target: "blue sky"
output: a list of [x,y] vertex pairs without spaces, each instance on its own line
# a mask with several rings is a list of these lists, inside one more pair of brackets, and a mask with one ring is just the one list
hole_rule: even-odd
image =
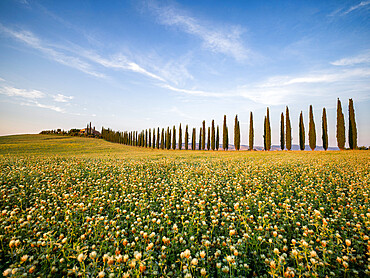
[[321,145],[321,114],[324,106],[327,110],[330,146],[335,146],[336,102],[340,97],[348,128],[348,98],[354,98],[359,145],[370,145],[370,131],[368,121],[370,115],[370,1],[123,1],[57,1],[5,0],[0,2],[0,135],[22,133],[37,133],[45,129],[84,127],[90,120],[99,130],[102,126],[120,130],[141,130],[147,128],[187,125],[199,128],[203,119],[209,125],[212,119],[222,127],[223,115],[227,115],[231,142],[234,117],[238,113],[242,134],[242,144],[248,144],[249,112],[254,113],[255,145],[262,145],[263,123],[266,107],[270,108],[273,144],[279,144],[280,113],[289,107],[293,131],[293,143],[298,144],[298,116],[302,110],[307,131],[309,105],[313,105],[317,136],[317,145]]

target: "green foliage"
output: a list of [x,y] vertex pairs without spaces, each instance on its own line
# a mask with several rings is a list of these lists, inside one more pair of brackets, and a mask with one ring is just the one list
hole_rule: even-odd
[[211,134],[210,127],[208,127],[208,131],[207,142],[207,150],[210,150],[211,146],[210,145],[210,138]]
[[339,149],[342,150],[345,148],[345,127],[344,116],[342,110],[341,102],[338,97],[337,104],[337,131],[336,129],[337,144]]
[[357,147],[357,129],[356,125],[354,108],[352,99],[349,99],[349,108],[348,106],[349,112],[349,145],[350,149],[356,149]]
[[253,118],[253,114],[254,113],[250,112],[250,117],[249,134],[249,150],[253,150],[254,144],[254,133]]
[[304,150],[305,148],[305,130],[304,126],[303,117],[302,111],[301,111],[299,119],[299,140],[300,150]]
[[326,110],[327,109],[323,108],[322,119],[322,137],[323,147],[325,151],[328,149],[328,138],[327,121]]
[[308,132],[309,139],[309,143],[311,150],[314,150],[316,147],[316,133],[314,119],[313,114],[313,110],[312,105],[310,105],[309,112],[309,134]]
[[192,137],[192,150],[195,150],[196,148],[196,128],[193,128]]
[[214,120],[212,120],[212,124],[211,139],[211,148],[214,152],[215,148],[215,138],[216,140],[215,135],[215,127]]
[[205,150],[205,146],[206,134],[205,121],[203,121],[202,124],[202,134],[201,149],[204,150]]
[[216,150],[218,151],[219,147],[219,126],[217,125],[216,140],[216,144],[215,142],[216,146]]
[[164,128],[162,128],[161,137],[161,149],[164,149],[165,147],[165,133]]
[[284,115],[285,114],[281,113],[280,130],[280,144],[281,150],[284,150],[285,146],[285,139],[284,122]]
[[202,138],[203,132],[202,133],[202,128],[200,128],[199,139],[198,149],[201,150],[202,150],[202,142],[203,142]]
[[175,126],[173,126],[172,139],[172,149],[175,150],[176,148],[176,130]]
[[267,106],[267,113],[265,118],[264,133],[264,144],[265,150],[269,151],[271,148],[271,131],[270,120],[269,113],[269,109]]
[[185,150],[188,150],[188,146],[189,144],[188,139],[189,141],[188,125],[186,125],[185,136]]
[[237,114],[235,118],[234,131],[234,144],[235,150],[239,150],[240,148],[240,128],[238,119]]
[[180,122],[179,129],[179,138],[178,149],[181,150],[182,148],[182,131],[181,124]]
[[228,130],[226,122],[226,115],[224,115],[223,130],[223,148],[224,150],[228,150]]
[[286,116],[285,114],[286,122],[286,138],[285,136],[286,142],[286,146],[287,150],[291,150],[292,139],[291,128],[291,124],[290,120],[289,111],[288,107],[286,107]]

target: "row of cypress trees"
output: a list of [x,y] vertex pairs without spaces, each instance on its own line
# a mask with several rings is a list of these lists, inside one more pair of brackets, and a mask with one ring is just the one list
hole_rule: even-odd
[[[169,126],[167,129],[162,128],[142,130],[143,131],[119,132],[102,128],[102,138],[109,141],[134,146],[161,149],[182,149],[182,128],[180,123],[177,138],[176,133],[177,131],[175,125],[171,130]],[[204,120],[199,130],[199,135],[198,150],[219,150],[220,146],[220,135],[219,126],[216,127],[213,119],[211,125],[208,129]],[[280,127],[280,149],[292,150],[292,131],[288,106],[286,108],[285,115],[281,112]],[[337,143],[340,150],[344,149],[345,141],[345,134],[344,117],[340,100],[338,97],[337,108]],[[353,104],[353,100],[349,98],[349,143],[350,149],[357,149],[357,131]],[[264,119],[264,127],[263,134],[264,150],[271,150],[271,127],[270,120],[269,109],[268,107]],[[308,133],[309,145],[312,151],[316,148],[316,131],[312,105],[309,106],[309,128]],[[192,150],[196,150],[196,128],[193,128],[191,134],[191,142],[189,142],[190,137],[188,125],[186,125],[184,137],[184,149],[189,150],[189,144]],[[326,109],[323,107],[322,116],[322,143],[324,150],[328,150],[328,127],[327,122]],[[305,130],[302,110],[299,116],[299,144],[300,150],[305,150]],[[240,126],[238,116],[236,114],[234,128],[234,146],[236,150],[240,150]],[[224,114],[222,146],[223,150],[228,150],[229,145],[228,130],[226,122],[226,116]],[[253,113],[250,111],[249,140],[249,150],[253,150],[254,144]]]

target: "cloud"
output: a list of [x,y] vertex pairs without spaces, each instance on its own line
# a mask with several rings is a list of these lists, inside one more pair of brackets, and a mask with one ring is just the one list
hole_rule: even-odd
[[170,26],[175,26],[187,34],[193,35],[201,39],[204,47],[216,53],[221,53],[232,57],[238,61],[242,61],[249,57],[248,56],[250,51],[244,47],[240,36],[242,32],[240,27],[236,26],[223,27],[217,26],[216,28],[215,24],[207,24],[194,17],[189,16],[185,12],[170,6],[161,7],[154,2],[149,2],[149,8],[154,12],[158,19],[160,24]]
[[55,61],[66,66],[71,67],[90,75],[100,78],[106,77],[102,74],[94,71],[91,67],[91,65],[80,59],[76,57],[69,56],[61,52],[56,50],[50,46],[43,42],[31,32],[24,30],[17,31],[8,28],[0,24],[0,32],[1,32],[24,43],[29,46],[43,53],[47,58]]
[[349,9],[343,12],[342,15],[345,15],[354,11],[360,9],[369,5],[370,3],[370,1],[363,1],[358,4],[349,8]]
[[53,97],[54,101],[59,102],[68,102],[68,101],[73,99],[75,97],[71,96],[67,96],[60,94],[55,95]]
[[195,90],[183,89],[172,86],[168,84],[160,84],[161,87],[173,91],[183,93],[190,95],[202,96],[207,97],[221,97],[226,96],[225,94],[209,92],[204,91],[200,90]]
[[1,94],[13,97],[13,96],[18,97],[20,97],[28,99],[33,99],[44,98],[46,95],[43,93],[37,90],[30,90],[20,89],[8,86],[3,86],[5,87],[0,88],[0,94]]
[[52,110],[56,112],[65,113],[65,109],[62,108],[54,105],[48,105],[40,103],[37,101],[31,101],[29,102],[21,102],[20,105],[26,106],[30,106],[42,108]]
[[357,64],[361,64],[370,63],[370,51],[366,52],[368,53],[361,54],[353,57],[343,58],[330,63],[333,65],[338,66],[352,66]]

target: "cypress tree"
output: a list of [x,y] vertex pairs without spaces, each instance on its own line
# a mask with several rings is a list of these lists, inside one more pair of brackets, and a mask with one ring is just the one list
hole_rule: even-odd
[[314,150],[316,147],[316,133],[314,119],[313,114],[313,110],[312,105],[310,105],[309,114],[309,131],[308,136],[309,134],[309,143],[311,150]]
[[326,110],[327,109],[323,108],[322,119],[322,137],[323,147],[325,151],[328,149],[328,138],[327,123]]
[[281,113],[281,118],[280,133],[280,142],[281,150],[284,150],[285,144],[285,139],[284,141],[285,137],[284,124],[284,115],[285,114]]
[[145,133],[145,147],[148,147],[148,132],[146,128]]
[[253,114],[254,113],[250,112],[250,118],[249,135],[249,150],[253,150],[254,144],[254,135],[253,118]]
[[206,133],[205,135],[206,131],[205,126],[205,121],[203,121],[202,126],[202,143],[201,141],[202,145],[201,148],[203,150],[205,150],[205,145]]
[[157,135],[156,148],[159,149],[160,147],[160,130],[158,126],[157,131]]
[[236,115],[235,119],[234,130],[234,144],[235,150],[239,150],[240,148],[240,130],[239,123],[237,115]]
[[224,115],[223,131],[223,148],[224,150],[228,150],[228,132],[226,122],[226,115]]
[[212,124],[211,139],[211,148],[214,152],[215,148],[215,129],[214,120],[212,120]]
[[163,150],[165,146],[164,141],[165,139],[164,128],[162,128],[161,137],[161,143],[160,141],[161,145],[161,149]]
[[226,140],[226,150],[228,150],[229,144],[228,131],[228,127],[226,127],[226,135],[227,133]]
[[175,150],[176,148],[176,130],[174,125],[173,127],[172,142],[172,149]]
[[216,149],[218,152],[219,146],[219,126],[217,125],[216,140],[215,145],[216,143]]
[[179,141],[178,145],[178,149],[181,150],[182,148],[182,133],[181,124],[180,122],[179,131],[179,139],[178,143]]
[[291,150],[292,137],[291,132],[291,125],[290,121],[289,110],[287,106],[286,109],[286,139],[286,146],[287,150]]
[[267,125],[266,121],[267,123],[266,115],[264,118],[264,133],[263,138],[264,146],[264,150],[268,149],[267,148],[266,140],[267,136],[266,131],[267,131],[266,127]]
[[202,128],[200,128],[199,139],[199,144],[198,149],[201,150],[202,148]]
[[208,127],[208,132],[207,147],[208,152],[209,151],[211,147],[210,144],[210,138],[211,134],[210,127]]
[[336,133],[338,149],[343,150],[345,145],[345,127],[344,116],[342,110],[341,102],[340,101],[338,97],[337,106],[337,128]]
[[349,99],[349,108],[348,106],[349,112],[349,145],[350,149],[357,149],[357,130],[355,118],[355,113],[352,99]]
[[269,108],[267,107],[266,124],[266,146],[267,150],[270,150],[271,148],[271,130],[270,121],[269,112]]
[[195,150],[196,148],[196,128],[193,128],[192,135],[192,150]]
[[169,127],[168,126],[168,130],[167,137],[168,135],[167,142],[167,150],[170,150],[171,148],[171,131]]
[[299,136],[300,150],[304,150],[305,148],[305,132],[303,118],[302,110],[300,114],[299,127]]
[[186,125],[185,136],[185,150],[188,150],[188,142],[189,138],[188,129],[188,125]]
[[149,129],[148,134],[149,132],[148,137],[149,137],[148,140],[148,147],[151,148],[151,139],[152,141],[151,137],[152,139],[151,134],[151,129]]

